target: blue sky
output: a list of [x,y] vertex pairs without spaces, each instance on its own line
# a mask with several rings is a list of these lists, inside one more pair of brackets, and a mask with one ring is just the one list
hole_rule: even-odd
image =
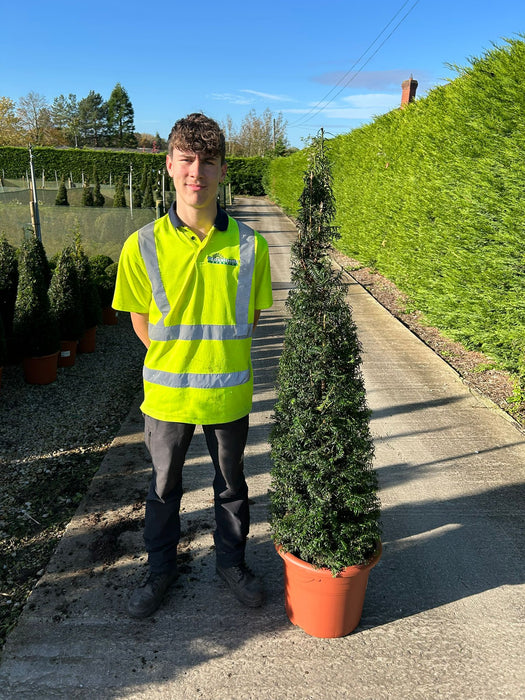
[[378,0],[374,2],[286,0],[251,3],[247,0],[185,2],[160,0],[156,3],[108,0],[103,3],[26,0],[22,3],[6,2],[1,12],[3,60],[0,95],[16,100],[31,91],[46,97],[50,104],[57,95],[73,93],[81,100],[92,89],[107,99],[118,81],[127,91],[135,111],[135,129],[167,138],[173,122],[191,111],[202,111],[223,123],[229,114],[238,127],[248,111],[282,113],[288,124],[287,135],[292,146],[303,147],[303,139],[323,128],[330,134],[344,133],[399,105],[402,81],[412,75],[419,82],[418,97],[456,75],[446,64],[467,65],[469,57],[478,57],[496,45],[525,32],[525,10],[521,1],[467,0]]

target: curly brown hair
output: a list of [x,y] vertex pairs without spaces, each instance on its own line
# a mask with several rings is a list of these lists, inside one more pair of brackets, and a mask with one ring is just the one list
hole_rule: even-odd
[[171,130],[168,142],[168,151],[171,157],[174,149],[196,153],[203,154],[214,157],[220,156],[222,164],[225,160],[225,137],[217,122],[201,113],[192,113],[176,122]]

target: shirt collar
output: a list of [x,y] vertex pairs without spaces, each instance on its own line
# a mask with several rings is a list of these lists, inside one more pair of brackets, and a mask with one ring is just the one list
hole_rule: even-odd
[[[228,219],[228,214],[218,206],[217,215],[214,224],[214,228],[220,231],[226,231],[228,227],[229,220]],[[168,212],[170,221],[175,228],[184,227],[185,225],[178,216],[176,210],[176,202],[173,202]]]

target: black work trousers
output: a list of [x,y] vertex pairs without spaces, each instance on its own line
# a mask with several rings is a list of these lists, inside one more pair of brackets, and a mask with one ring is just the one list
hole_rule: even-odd
[[[176,567],[177,548],[180,538],[180,504],[183,490],[182,473],[186,454],[195,430],[196,425],[181,423],[167,422],[145,416],[145,442],[153,461],[153,472],[147,497],[144,536],[150,571],[157,573],[172,572]],[[207,445],[215,470],[213,485],[216,528],[214,534],[217,563],[222,567],[235,566],[243,561],[249,526],[248,488],[245,480],[243,459],[248,430],[249,416],[230,423],[203,425]]]

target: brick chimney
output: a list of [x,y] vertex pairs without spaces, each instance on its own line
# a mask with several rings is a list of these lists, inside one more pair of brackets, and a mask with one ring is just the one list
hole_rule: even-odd
[[402,88],[401,106],[402,108],[411,102],[415,100],[416,91],[418,86],[418,82],[412,78],[412,74],[409,79],[404,81],[401,86]]

